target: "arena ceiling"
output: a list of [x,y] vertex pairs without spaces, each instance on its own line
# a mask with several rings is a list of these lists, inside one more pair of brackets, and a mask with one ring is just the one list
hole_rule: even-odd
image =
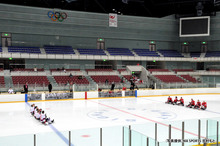
[[220,0],[1,0],[1,3],[12,4],[18,5],[29,6],[49,8],[56,8],[69,10],[82,11],[90,12],[107,13],[111,13],[113,12],[122,15],[142,16],[145,17],[162,17],[174,14],[178,17],[197,16],[198,14],[198,9],[202,9],[202,15],[215,15],[215,11],[220,11]]

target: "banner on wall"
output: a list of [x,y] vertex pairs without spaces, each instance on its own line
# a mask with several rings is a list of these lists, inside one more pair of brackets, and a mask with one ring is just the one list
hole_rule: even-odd
[[118,25],[117,14],[109,13],[109,27],[118,27]]
[[42,94],[29,94],[27,95],[28,101],[35,100],[42,100]]
[[46,94],[45,97],[46,100],[62,99],[73,99],[73,94],[71,93],[48,93],[50,94]]

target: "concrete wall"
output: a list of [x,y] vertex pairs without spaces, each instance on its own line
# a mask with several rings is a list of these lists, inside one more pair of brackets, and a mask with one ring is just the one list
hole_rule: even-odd
[[218,12],[217,11],[216,16],[212,16],[210,22],[210,36],[204,37],[188,37],[180,38],[180,44],[181,46],[181,42],[188,41],[189,43],[190,51],[193,52],[193,51],[196,52],[196,51],[199,52],[200,50],[200,46],[202,45],[200,45],[202,41],[207,41],[208,43],[208,49],[211,50],[218,50],[219,52],[220,48],[220,28],[219,30],[220,26],[220,13]]
[[[35,60],[37,59],[26,59],[25,62],[27,64],[40,64],[40,66],[35,66],[41,69],[43,64],[45,69],[54,68],[60,68],[65,67],[66,69],[70,68],[81,69],[94,69],[95,67],[95,61],[93,60],[63,60],[59,59],[61,60],[57,60],[51,59],[52,60],[41,59]],[[26,68],[33,68],[33,66],[27,65]]]
[[196,69],[196,63],[194,62],[165,62],[165,69]]
[[76,48],[96,48],[96,42],[97,38],[105,38],[106,43],[106,47],[117,47],[140,48],[148,48],[148,43],[151,39],[157,42],[157,47],[161,49],[175,49],[178,47],[177,26],[177,20],[169,18],[152,18],[118,15],[118,28],[110,28],[108,25],[108,14],[89,13],[85,12],[67,11],[62,10],[62,12],[66,12],[68,15],[67,19],[62,22],[53,22],[47,15],[48,11],[54,11],[51,9],[28,7],[11,5],[0,4],[0,32],[12,33],[12,42],[14,46],[32,46],[55,45],[70,45]]

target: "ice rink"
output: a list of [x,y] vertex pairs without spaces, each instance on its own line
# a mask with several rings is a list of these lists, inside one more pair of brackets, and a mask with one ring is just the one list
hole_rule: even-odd
[[[116,142],[117,140],[114,141],[114,137],[121,137],[120,127],[126,125],[132,125],[132,129],[133,129],[150,137],[154,138],[154,123],[158,123],[158,134],[159,132],[158,141],[165,141],[168,137],[168,124],[172,124],[172,138],[181,138],[181,121],[186,121],[186,137],[191,138],[197,137],[197,131],[194,131],[195,127],[190,127],[197,123],[197,121],[191,119],[220,118],[220,99],[219,95],[190,95],[188,96],[182,96],[187,105],[192,97],[195,100],[206,101],[208,107],[205,111],[187,108],[181,106],[165,104],[164,102],[167,100],[167,96],[132,98],[120,98],[104,99],[82,100],[36,102],[35,103],[38,107],[43,109],[49,117],[55,119],[55,123],[51,126],[47,126],[43,125],[29,114],[30,108],[28,104],[24,103],[8,103],[0,104],[0,146],[20,146],[17,144],[13,144],[7,136],[25,135],[26,142],[28,142],[28,137],[32,138],[32,134],[36,134],[43,139],[37,143],[40,146],[48,146],[53,142],[60,146],[65,145],[65,138],[68,138],[68,131],[75,131],[72,135],[72,145],[77,146],[90,146],[85,142],[90,142],[91,146],[97,146],[91,142],[98,143],[99,136],[98,132],[100,127],[103,127],[104,132],[108,135],[108,139],[103,139],[109,144],[104,144],[104,146],[117,146]],[[202,126],[201,137],[206,137],[202,134],[205,133],[205,123],[202,121]],[[119,138],[117,143],[122,143],[120,138]],[[43,140],[47,138],[49,144]],[[53,134],[48,137],[48,132]],[[23,140],[22,136],[18,138]]]

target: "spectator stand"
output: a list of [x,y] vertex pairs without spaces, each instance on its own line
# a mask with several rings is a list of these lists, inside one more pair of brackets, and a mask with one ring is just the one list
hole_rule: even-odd
[[100,56],[106,55],[106,54],[103,49],[86,49],[78,48],[77,51],[78,51],[80,55],[102,55]]
[[31,47],[17,46],[9,46],[8,49],[8,53],[21,53],[36,54],[41,54],[40,48],[38,47]]
[[72,46],[56,46],[44,45],[44,49],[47,55],[48,54],[70,54],[71,55],[75,54],[74,50],[73,50]]

